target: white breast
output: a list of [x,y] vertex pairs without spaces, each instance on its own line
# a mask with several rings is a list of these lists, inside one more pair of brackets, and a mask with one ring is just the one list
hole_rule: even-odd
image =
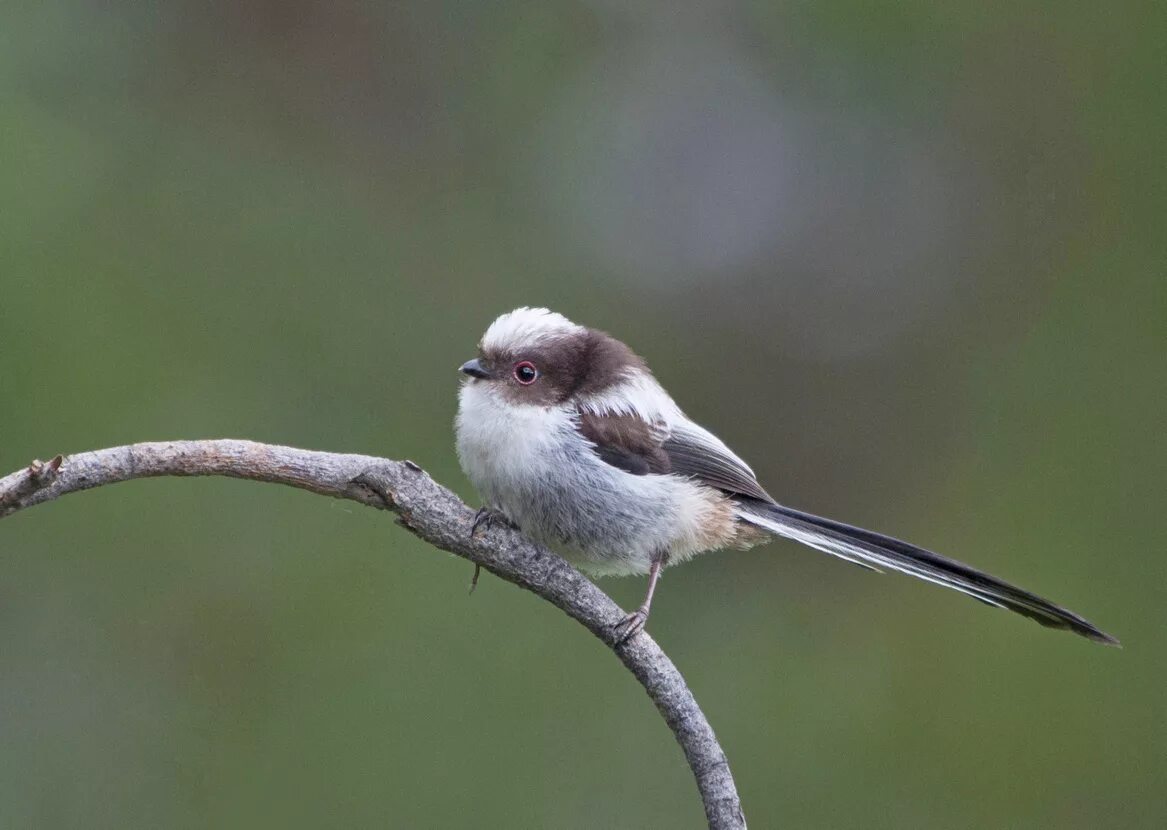
[[464,470],[481,495],[497,508],[505,510],[507,506],[496,501],[504,491],[525,483],[543,473],[554,445],[563,440],[563,434],[575,431],[570,414],[562,409],[513,405],[501,401],[484,383],[466,382],[461,386],[456,426],[458,455]]
[[462,387],[456,424],[458,453],[463,469],[488,505],[501,511],[531,537],[556,548],[594,572],[619,574],[646,573],[655,553],[666,550],[674,563],[703,550],[720,546],[709,539],[709,528],[720,520],[728,521],[728,505],[710,489],[673,475],[633,475],[603,462],[577,429],[573,409],[533,406],[503,402],[485,383],[467,382]]

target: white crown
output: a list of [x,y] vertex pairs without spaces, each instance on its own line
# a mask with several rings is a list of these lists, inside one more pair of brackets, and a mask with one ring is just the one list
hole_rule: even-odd
[[523,307],[501,315],[492,323],[483,336],[481,346],[484,351],[516,350],[535,345],[547,337],[582,331],[583,327],[576,324],[559,314],[544,308]]

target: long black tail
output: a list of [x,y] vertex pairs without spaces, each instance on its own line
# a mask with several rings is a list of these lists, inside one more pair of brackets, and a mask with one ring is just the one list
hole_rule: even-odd
[[960,591],[990,605],[1005,608],[1028,617],[1047,627],[1065,629],[1100,643],[1119,646],[1118,641],[1075,613],[969,566],[894,538],[776,504],[743,498],[739,507],[739,516],[745,522],[799,542],[851,562],[876,570],[882,567],[904,573]]

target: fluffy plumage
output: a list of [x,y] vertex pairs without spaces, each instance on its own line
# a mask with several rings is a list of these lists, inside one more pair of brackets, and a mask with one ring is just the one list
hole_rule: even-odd
[[[521,308],[497,318],[481,340],[478,358],[462,368],[474,376],[462,385],[456,427],[458,452],[463,468],[490,508],[500,511],[527,535],[564,553],[584,568],[598,574],[651,574],[649,593],[631,630],[643,625],[660,568],[708,550],[731,546],[750,547],[773,535],[789,538],[864,567],[896,570],[965,593],[985,603],[1015,611],[1050,627],[1064,628],[1104,644],[1118,642],[1073,612],[964,564],[890,537],[781,506],[762,488],[751,468],[712,433],[689,420],[649,371],[643,360],[612,336],[576,324],[547,309]],[[538,370],[534,380],[524,381],[516,371],[521,363]]]

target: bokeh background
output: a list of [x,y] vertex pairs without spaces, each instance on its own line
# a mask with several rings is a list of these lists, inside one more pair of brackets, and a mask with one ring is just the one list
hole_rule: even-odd
[[[458,366],[494,315],[518,305],[545,305],[631,340],[688,411],[751,460],[768,488],[787,503],[915,540],[1068,604],[1122,639],[1125,650],[1107,649],[903,577],[871,575],[790,543],[708,556],[667,574],[650,627],[686,675],[729,754],[753,827],[1152,828],[1167,826],[1167,554],[1162,509],[1167,470],[1164,11],[1163,4],[631,2],[63,2],[7,4],[0,17],[0,467],[7,473],[34,458],[149,439],[236,437],[413,459],[477,504],[451,449]],[[702,809],[678,748],[639,687],[603,646],[553,608],[489,576],[469,598],[470,565],[418,543],[382,514],[281,488],[223,480],[154,480],[91,492],[11,517],[0,530],[0,826],[16,828],[302,827],[699,828]],[[640,600],[641,579],[602,583],[626,607]]]

